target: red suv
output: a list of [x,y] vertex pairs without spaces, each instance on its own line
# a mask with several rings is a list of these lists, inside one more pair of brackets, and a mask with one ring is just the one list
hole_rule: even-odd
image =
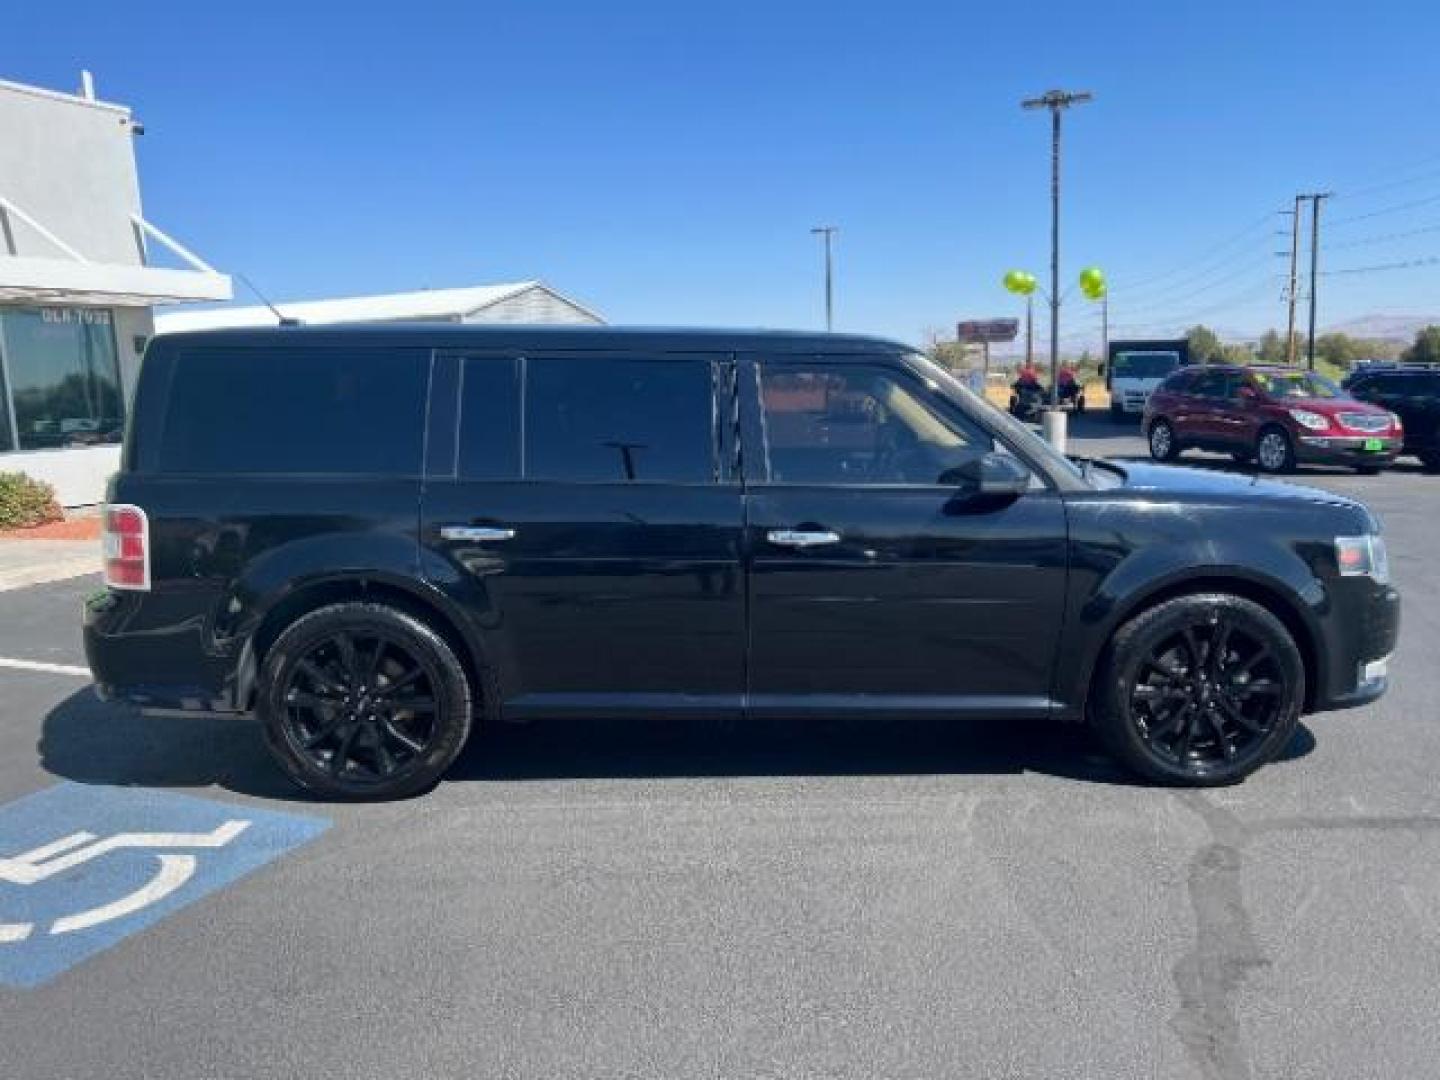
[[1152,393],[1145,408],[1143,424],[1152,458],[1168,462],[1190,447],[1232,454],[1237,461],[1255,461],[1263,472],[1288,472],[1299,462],[1349,465],[1362,472],[1374,472],[1393,461],[1402,449],[1404,434],[1400,418],[1385,409],[1350,397],[1332,382],[1312,372],[1283,367],[1207,365],[1180,368]]

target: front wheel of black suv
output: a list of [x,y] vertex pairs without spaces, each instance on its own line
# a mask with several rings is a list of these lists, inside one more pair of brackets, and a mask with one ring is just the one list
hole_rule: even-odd
[[469,736],[472,720],[472,689],[464,666],[444,638],[424,622],[401,610],[381,604],[354,602],[326,606],[302,617],[282,632],[267,654],[261,670],[257,700],[268,748],[286,774],[302,787],[328,798],[384,800],[414,795],[434,785],[457,756]]
[[1255,602],[1233,595],[1216,593],[1177,597],[1142,612],[1122,626],[1111,642],[1092,695],[1091,720],[1109,751],[1134,771],[1154,782],[1187,786],[1217,786],[1238,782],[1279,754],[1292,740],[1305,696],[1305,667],[1293,637],[1277,616]]

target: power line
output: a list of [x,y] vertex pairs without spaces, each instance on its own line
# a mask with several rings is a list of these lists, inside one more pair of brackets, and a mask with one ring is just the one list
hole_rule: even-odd
[[1385,271],[1415,268],[1440,264],[1440,256],[1430,256],[1411,260],[1366,266],[1335,269],[1321,272],[1321,276],[1364,274]]
[[1325,244],[1324,251],[1332,251],[1386,243],[1418,235],[1440,232],[1440,224],[1433,224],[1414,229],[1384,234],[1377,234],[1337,244]]
[[1337,199],[1363,199],[1375,194],[1396,189],[1435,178],[1440,177],[1440,169],[1435,169],[1409,178],[1370,185],[1352,190],[1342,190],[1335,195]]
[[1189,286],[1174,290],[1167,290],[1153,298],[1143,298],[1139,304],[1133,305],[1126,304],[1126,310],[1143,312],[1172,306],[1178,303],[1184,303],[1196,295],[1204,293],[1233,281],[1261,265],[1273,263],[1274,255],[1267,253],[1242,265],[1225,275],[1211,280],[1202,285]]
[[1209,305],[1182,311],[1168,319],[1112,324],[1129,329],[1152,327],[1165,327],[1192,323],[1199,319],[1255,299],[1262,293],[1272,288],[1283,280],[1283,276],[1272,274],[1248,284],[1243,291],[1239,291]]
[[[1205,250],[1195,258],[1170,269],[1132,282],[1126,282],[1122,275],[1113,287],[1122,289],[1127,293],[1143,292],[1148,290],[1153,284],[1194,270],[1197,265],[1209,263],[1213,256],[1232,247],[1240,241],[1246,239],[1272,221],[1273,213],[1267,211],[1263,216],[1223,241]],[[1220,263],[1228,262],[1228,258]],[[1169,291],[1168,286],[1163,291]]]
[[1392,205],[1364,213],[1338,219],[1330,223],[1332,228],[1346,225],[1351,223],[1400,212],[1417,207],[1440,202],[1440,193],[1404,203]]

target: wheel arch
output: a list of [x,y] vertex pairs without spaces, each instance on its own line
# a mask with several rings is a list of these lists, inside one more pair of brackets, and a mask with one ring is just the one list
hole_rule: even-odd
[[1210,593],[1224,593],[1250,600],[1264,608],[1280,620],[1295,641],[1303,662],[1305,677],[1305,695],[1302,713],[1312,712],[1325,672],[1316,631],[1303,614],[1303,602],[1280,584],[1233,573],[1211,571],[1158,584],[1129,598],[1114,611],[1103,629],[1100,646],[1091,659],[1085,683],[1085,701],[1082,705],[1082,715],[1093,694],[1095,682],[1104,668],[1114,638],[1119,629],[1143,611],[1180,597]]
[[259,673],[268,652],[285,628],[309,613],[337,603],[362,602],[386,604],[422,620],[444,638],[464,666],[482,710],[492,715],[495,703],[490,668],[480,642],[466,630],[466,624],[437,593],[384,575],[356,573],[312,580],[291,590],[267,608],[242,647],[236,683],[236,706],[245,711],[253,706]]

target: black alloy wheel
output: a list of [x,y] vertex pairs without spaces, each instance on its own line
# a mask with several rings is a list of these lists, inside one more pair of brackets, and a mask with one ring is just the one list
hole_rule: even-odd
[[348,604],[322,609],[303,618],[283,634],[265,661],[261,708],[271,750],[287,773],[303,786],[322,794],[341,797],[394,798],[432,786],[452,761],[469,734],[469,688],[464,669],[443,639],[411,615],[378,605]]
[[1286,627],[1265,608],[1240,597],[1217,594],[1174,599],[1146,612],[1121,629],[1113,642],[1111,667],[1100,689],[1097,725],[1113,751],[1141,774],[1166,782],[1204,785],[1236,782],[1270,760],[1290,741],[1304,698],[1304,665]]

